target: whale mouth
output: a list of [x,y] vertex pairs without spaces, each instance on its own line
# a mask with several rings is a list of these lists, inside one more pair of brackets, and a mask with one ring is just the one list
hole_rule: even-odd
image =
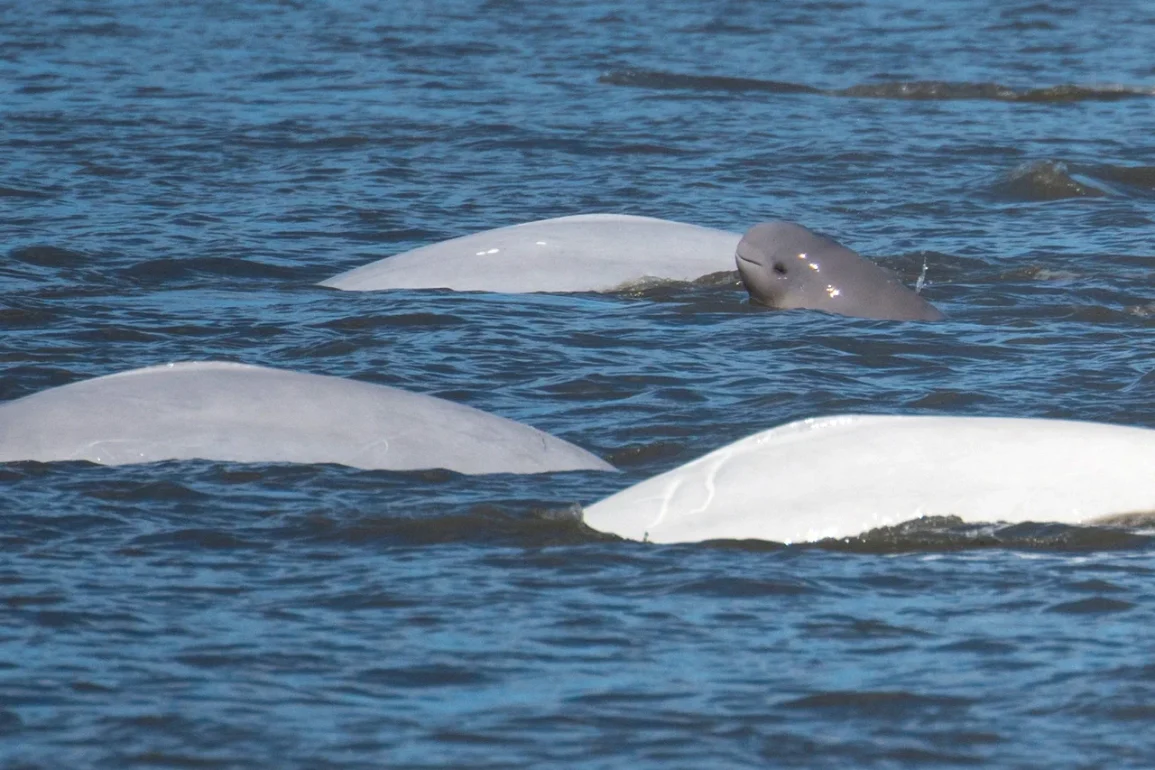
[[740,253],[736,253],[736,257],[739,262],[745,262],[752,265],[759,267],[761,266],[759,262],[744,256]]

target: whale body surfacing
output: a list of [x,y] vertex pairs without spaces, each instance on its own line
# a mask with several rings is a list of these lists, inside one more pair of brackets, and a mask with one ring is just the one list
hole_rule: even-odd
[[610,292],[649,282],[690,282],[711,274],[734,271],[733,255],[741,234],[649,217],[612,214],[586,214],[530,222],[459,237],[391,256],[328,278],[321,285],[349,291],[373,291],[393,289],[442,289],[499,293],[566,292]]
[[874,319],[931,321],[945,318],[940,311],[902,283],[895,274],[832,240],[792,222],[768,222],[753,226],[741,239],[736,249],[735,259],[742,280],[753,302],[777,309],[815,309],[837,314]]
[[188,459],[252,462],[331,463],[367,469],[410,470],[441,468],[465,474],[546,472],[577,470],[615,470],[612,466],[583,449],[531,427],[454,402],[386,386],[328,376],[222,362],[187,362],[150,367],[73,383],[0,404],[0,462],[84,460],[109,465]]
[[1066,420],[968,417],[847,415],[801,420],[750,436],[675,469],[643,481],[585,508],[584,521],[592,528],[629,539],[671,544],[719,539],[753,539],[789,543],[848,537],[925,516],[957,516],[965,522],[1052,522],[1080,525],[1131,514],[1155,514],[1155,429]]

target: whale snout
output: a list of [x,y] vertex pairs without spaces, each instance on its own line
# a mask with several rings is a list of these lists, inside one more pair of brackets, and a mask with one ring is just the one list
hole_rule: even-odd
[[739,270],[743,269],[742,264],[743,263],[757,267],[762,265],[759,261],[743,254],[740,251],[735,254]]
[[[784,277],[790,273],[786,263],[780,260],[776,260],[759,255],[755,256],[748,256],[738,252],[736,256],[737,265],[740,272],[743,270],[767,269],[771,272],[780,277]],[[744,262],[747,267],[742,267]]]
[[768,307],[783,307],[784,299],[788,288],[786,284],[789,279],[789,269],[783,261],[764,249],[744,238],[739,244],[735,253],[735,260],[740,278],[752,301]]

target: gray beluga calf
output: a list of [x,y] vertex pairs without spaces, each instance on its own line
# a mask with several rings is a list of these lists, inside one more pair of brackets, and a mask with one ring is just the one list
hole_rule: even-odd
[[373,291],[393,289],[443,289],[502,293],[563,292],[610,292],[652,282],[689,282],[715,273],[734,272],[733,255],[741,234],[679,222],[639,216],[598,213],[535,221],[481,232],[433,244],[391,256],[328,278],[321,285],[349,291]]
[[945,317],[940,311],[902,283],[895,274],[831,240],[792,222],[769,222],[756,225],[744,234],[736,248],[735,258],[741,279],[753,301],[772,308],[787,309],[808,308],[844,315],[875,319],[934,321]]
[[630,539],[660,543],[679,543],[721,539],[753,539],[789,543],[855,536],[925,516],[957,516],[965,522],[1045,522],[1092,524],[1155,516],[1155,433],[1154,429],[1068,420],[984,417],[838,415],[798,421],[748,436],[683,465],[635,484],[584,509],[583,519],[591,528]]
[[443,468],[465,474],[528,473],[581,470],[614,471],[614,467],[581,448],[526,425],[446,400],[391,387],[341,378],[224,362],[186,362],[143,368],[53,388],[0,405],[0,462],[81,460],[110,465],[189,459],[249,462],[332,463],[367,469],[408,470]]

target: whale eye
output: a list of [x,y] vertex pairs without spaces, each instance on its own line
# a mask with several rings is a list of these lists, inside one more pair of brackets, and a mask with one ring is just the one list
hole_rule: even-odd
[[783,263],[779,262],[775,262],[773,265],[773,270],[776,274],[783,275],[787,275],[787,268]]

